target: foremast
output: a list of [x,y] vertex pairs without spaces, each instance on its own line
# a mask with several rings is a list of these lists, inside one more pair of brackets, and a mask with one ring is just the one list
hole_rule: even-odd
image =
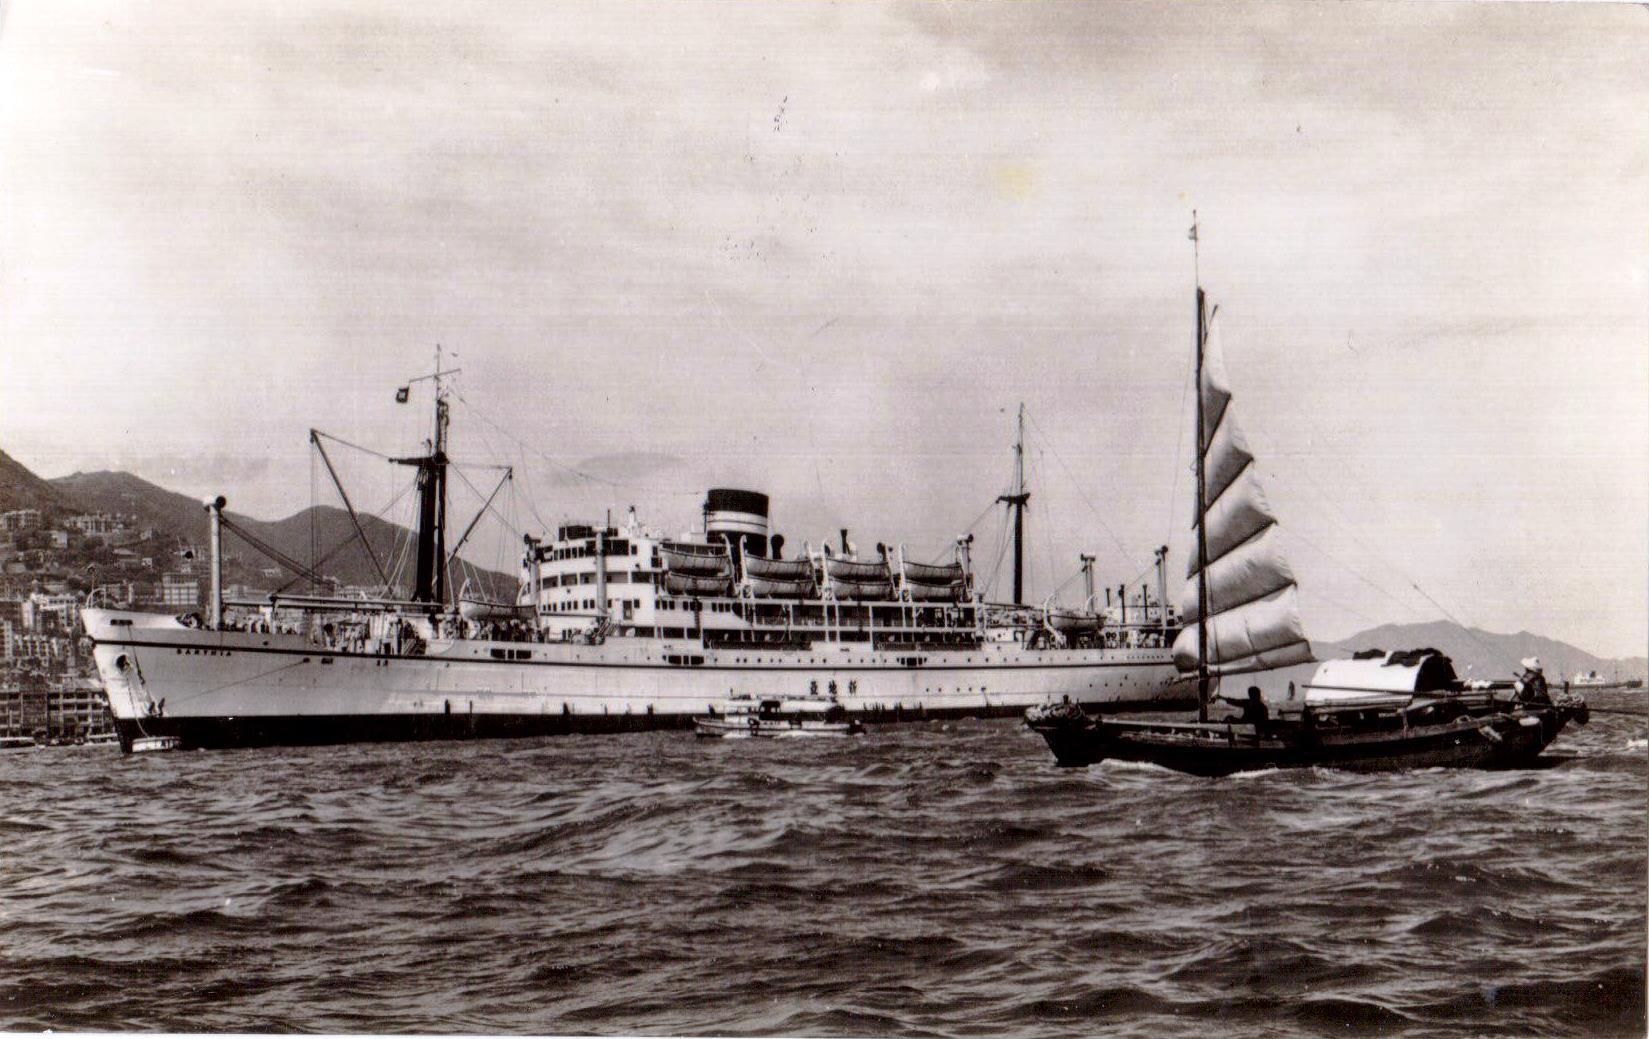
[[436,349],[436,372],[412,380],[397,391],[397,402],[407,402],[412,384],[432,380],[434,387],[434,426],[428,453],[421,456],[391,459],[393,463],[415,467],[419,499],[414,579],[411,601],[443,605],[449,600],[446,576],[445,530],[447,517],[447,473],[449,462],[446,447],[449,420],[447,379],[459,370],[442,371],[440,349]]

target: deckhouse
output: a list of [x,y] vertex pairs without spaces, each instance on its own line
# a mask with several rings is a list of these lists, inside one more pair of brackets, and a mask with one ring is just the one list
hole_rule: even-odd
[[984,635],[986,612],[974,589],[966,539],[957,539],[953,561],[937,564],[907,560],[903,546],[879,546],[873,559],[859,559],[843,531],[839,551],[825,543],[786,559],[784,537],[770,529],[768,496],[754,491],[720,488],[707,492],[702,529],[671,537],[640,524],[632,510],[622,525],[564,524],[549,544],[529,540],[522,599],[533,604],[545,633],[566,636],[596,630],[608,637],[703,638],[708,645],[810,645],[816,642],[869,643],[877,647],[977,644]]

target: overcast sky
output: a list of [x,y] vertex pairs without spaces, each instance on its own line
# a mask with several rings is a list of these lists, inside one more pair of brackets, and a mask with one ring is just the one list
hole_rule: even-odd
[[[860,545],[902,540],[932,558],[1007,488],[1015,406],[1032,415],[1031,597],[1064,583],[1086,549],[1110,584],[1135,577],[1166,542],[1182,574],[1189,456],[1181,435],[1193,335],[1191,209],[1202,217],[1201,280],[1220,307],[1230,377],[1302,587],[1307,633],[1335,639],[1377,622],[1453,617],[1497,631],[1535,630],[1605,654],[1642,654],[1649,631],[1649,134],[1649,27],[1643,7],[1581,4],[1007,4],[77,3],[7,4],[0,58],[0,446],[46,476],[113,467],[271,519],[310,502],[309,426],[389,450],[412,450],[428,411],[392,397],[445,344],[462,367],[454,453],[518,465],[518,490],[547,521],[633,504],[663,527],[685,528],[710,482],[767,490],[792,545],[851,526]],[[365,458],[344,463],[369,503],[392,497],[389,467]],[[977,525],[982,568],[995,568],[997,516]],[[495,536],[482,561],[509,564]]]

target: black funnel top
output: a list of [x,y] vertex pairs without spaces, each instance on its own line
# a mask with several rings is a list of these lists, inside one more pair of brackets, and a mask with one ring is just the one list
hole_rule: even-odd
[[769,498],[766,494],[748,490],[725,488],[716,488],[708,491],[705,507],[707,512],[730,511],[759,515],[765,518],[769,515]]

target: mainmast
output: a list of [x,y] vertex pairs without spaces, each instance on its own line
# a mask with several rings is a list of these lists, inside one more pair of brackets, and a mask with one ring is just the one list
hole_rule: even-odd
[[998,501],[1006,504],[1013,512],[1013,595],[1012,602],[1016,605],[1023,603],[1023,571],[1024,517],[1025,508],[1030,496],[1025,489],[1024,458],[1024,440],[1025,408],[1022,402],[1018,408],[1017,436],[1014,448],[1015,456],[1015,477],[1013,493],[999,496]]
[[419,457],[391,459],[396,463],[416,467],[419,501],[414,586],[411,597],[412,601],[443,604],[447,601],[446,575],[445,530],[447,507],[446,483],[448,463],[446,440],[449,418],[445,377],[455,374],[458,369],[442,372],[440,351],[437,347],[435,373],[411,381],[397,392],[397,400],[405,403],[412,383],[432,379],[435,387],[435,406],[434,427],[429,454]]
[[1169,550],[1167,546],[1160,546],[1155,552],[1155,562],[1157,582],[1160,627],[1166,641],[1168,627],[1167,576],[1166,561]]
[[[1200,269],[1197,274],[1196,297],[1196,343],[1195,366],[1196,396],[1196,447],[1195,456],[1196,544],[1198,571],[1197,589],[1198,605],[1197,631],[1198,647],[1198,666],[1197,670],[1199,721],[1208,721],[1209,670],[1207,665],[1208,653],[1208,593],[1207,584],[1208,550],[1206,532],[1206,454],[1203,371],[1206,330],[1205,296],[1200,284]],[[1198,239],[1195,210],[1190,235],[1196,254]]]

